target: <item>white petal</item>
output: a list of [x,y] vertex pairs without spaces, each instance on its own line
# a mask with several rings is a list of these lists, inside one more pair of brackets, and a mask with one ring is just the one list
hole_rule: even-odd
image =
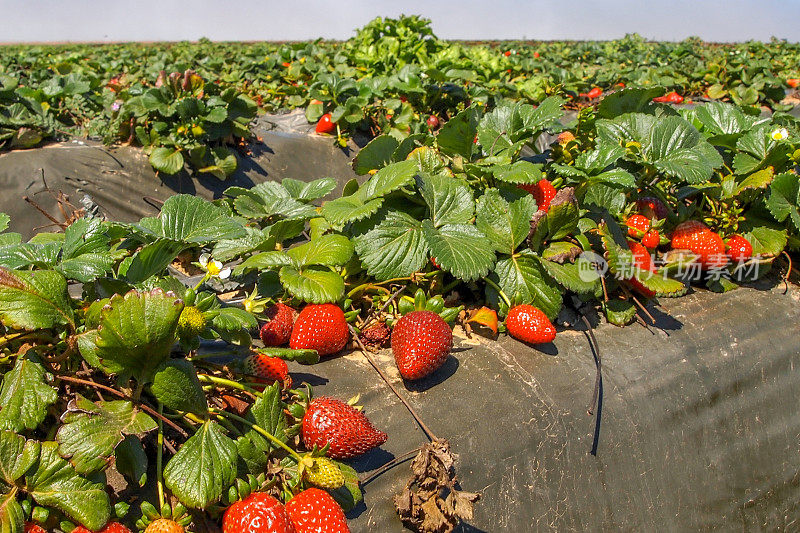
[[229,278],[232,272],[231,268],[226,268],[221,270],[218,276],[219,279],[224,279],[222,280]]
[[205,268],[209,262],[210,256],[208,253],[203,253],[205,254],[201,254],[198,260],[198,261],[203,268]]

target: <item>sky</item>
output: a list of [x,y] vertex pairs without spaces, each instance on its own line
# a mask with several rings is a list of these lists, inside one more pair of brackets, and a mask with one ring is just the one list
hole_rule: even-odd
[[347,39],[358,28],[376,16],[397,16],[401,14],[420,14],[432,19],[434,32],[444,39],[613,39],[635,32],[653,40],[679,40],[693,35],[711,41],[769,40],[773,36],[795,42],[800,41],[800,0],[439,0],[417,1],[378,0],[239,0],[235,2],[230,0],[0,0],[0,42],[123,41],[195,40],[203,36],[213,40],[305,40],[317,38]]

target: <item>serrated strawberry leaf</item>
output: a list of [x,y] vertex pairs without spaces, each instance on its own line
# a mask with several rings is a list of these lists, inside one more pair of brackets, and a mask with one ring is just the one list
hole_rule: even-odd
[[47,414],[48,407],[57,401],[58,395],[56,390],[45,382],[46,370],[38,361],[34,352],[32,351],[18,357],[13,369],[7,372],[3,378],[0,390],[0,429],[18,431],[35,429],[43,421]]
[[398,148],[399,143],[395,138],[390,135],[380,135],[371,140],[368,144],[361,149],[353,161],[353,168],[357,175],[366,175],[369,171],[381,169],[392,161],[394,152]]
[[38,460],[34,468],[25,477],[26,490],[39,505],[51,507],[61,511],[74,520],[91,530],[97,530],[103,527],[110,518],[111,507],[104,483],[95,482],[79,475],[68,462],[59,456],[57,442],[43,442]]
[[0,267],[0,322],[7,327],[26,330],[47,329],[65,325],[74,326],[74,316],[67,290],[67,282],[63,275],[57,272],[44,270],[29,272],[25,271],[17,272]]
[[311,266],[300,268],[291,265],[282,267],[279,272],[280,280],[286,290],[294,296],[304,301],[312,303],[323,303],[334,302],[340,299],[344,293],[344,282],[340,274],[322,266]]
[[115,463],[115,468],[122,474],[134,483],[140,487],[144,487],[147,481],[148,458],[140,439],[133,435],[127,435],[120,444],[118,444],[114,451]]
[[415,162],[410,160],[393,163],[381,169],[366,182],[364,183],[356,194],[365,202],[372,199],[384,196],[413,182],[414,177],[417,173],[417,166]]
[[787,232],[783,229],[776,229],[761,225],[754,226],[748,231],[743,233],[743,237],[751,243],[754,255],[770,255],[775,256],[779,255],[786,246],[787,242]]
[[273,217],[288,219],[304,219],[311,218],[316,212],[316,208],[292,197],[289,192],[280,183],[268,181],[259,184],[250,189],[238,187],[232,187],[226,190],[225,194],[233,198],[234,209],[242,216],[253,219],[265,219]]
[[473,106],[460,112],[444,124],[436,136],[436,142],[440,150],[444,153],[453,156],[461,156],[468,160],[472,157],[474,147],[473,140],[476,134],[481,112],[477,107]]
[[532,184],[537,182],[544,177],[541,164],[535,164],[528,161],[518,161],[508,165],[498,165],[493,168],[493,175],[497,180],[513,184]]
[[604,303],[604,309],[606,318],[609,323],[619,326],[624,326],[630,323],[634,320],[636,313],[636,308],[634,304],[626,300],[614,299]]
[[17,490],[14,487],[7,492],[0,492],[0,532],[5,533],[24,533],[25,514],[20,504],[17,499]]
[[0,436],[0,485],[0,530],[4,533],[23,533],[25,515],[17,497],[19,490],[15,483],[20,478],[35,464],[39,454],[40,446],[37,441],[29,440],[11,431],[1,431]]
[[183,504],[190,508],[202,509],[220,500],[224,490],[232,484],[236,477],[237,452],[236,443],[225,435],[219,425],[212,421],[206,421],[181,447],[165,466],[164,479],[166,486]]
[[[246,419],[259,426],[278,439],[284,442],[288,439],[286,434],[287,422],[284,412],[286,405],[281,399],[280,385],[276,383],[264,389],[263,394],[251,406],[246,415]],[[275,444],[253,429],[248,429],[237,441],[237,447],[241,457],[250,472],[255,473],[263,472],[271,451],[276,448]]]
[[[115,294],[101,311],[93,350],[88,346],[81,346],[81,352],[88,348],[104,367],[124,376],[132,376],[140,382],[149,382],[155,369],[166,360],[176,339],[178,319],[184,307],[183,302],[173,294],[157,290],[149,292],[130,291],[124,296]],[[88,356],[87,361],[93,363]]]
[[68,460],[79,474],[87,474],[101,470],[107,465],[117,445],[128,435],[141,436],[157,428],[155,421],[148,415],[135,409],[132,403],[125,401],[111,401],[94,403],[77,394],[67,405],[67,409],[61,417],[63,424],[55,435],[59,446],[59,454]]
[[315,265],[341,266],[347,263],[350,259],[354,251],[352,242],[346,236],[337,234],[326,234],[288,250],[287,254],[295,261],[298,266]]
[[[534,305],[544,312],[552,320],[562,308],[562,296],[556,285],[541,265],[539,258],[528,252],[522,252],[510,257],[504,257],[498,261],[489,277],[500,287],[513,304],[525,303]],[[500,308],[500,296],[491,285],[487,285],[486,291],[488,300]]]
[[597,297],[602,296],[602,287],[599,277],[587,275],[585,269],[580,262],[572,263],[567,262],[562,264],[543,259],[540,262],[550,276],[566,289],[579,294],[591,295]]
[[336,180],[333,178],[322,178],[306,182],[290,178],[286,178],[282,180],[281,184],[291,197],[302,202],[308,202],[319,199],[332,192],[336,187]]
[[266,270],[279,268],[283,266],[293,264],[292,258],[282,251],[269,251],[256,254],[248,258],[234,268],[234,274],[238,276],[251,270]]
[[464,182],[458,179],[440,175],[421,174],[417,179],[420,194],[428,206],[430,213],[430,217],[435,227],[440,227],[446,224],[467,224],[473,219],[475,203],[470,189]]
[[487,189],[483,196],[478,199],[477,210],[476,227],[489,238],[496,251],[511,255],[527,236],[530,230],[530,219],[536,211],[536,203],[531,195],[524,196],[510,203],[503,198],[497,189]]
[[383,198],[376,198],[364,201],[358,193],[348,196],[344,196],[340,198],[326,202],[322,205],[321,212],[325,219],[335,226],[341,226],[347,223],[362,220],[374,214],[383,205]]
[[490,240],[473,225],[465,224],[447,224],[437,229],[429,219],[422,222],[423,235],[428,244],[431,256],[435,257],[442,269],[450,272],[456,277],[465,281],[477,279],[486,275],[496,260],[495,252]]
[[260,229],[249,227],[245,227],[246,236],[236,239],[224,239],[217,242],[213,249],[212,256],[216,260],[224,262],[232,260],[250,253],[256,251],[273,249],[278,239],[273,236],[270,228],[264,229]]
[[345,482],[343,486],[337,489],[328,491],[331,495],[339,504],[346,513],[352,510],[357,504],[363,500],[363,495],[360,488],[358,473],[350,466],[340,462],[334,461],[341,471],[345,478]]
[[766,205],[770,212],[778,222],[782,222],[789,218],[794,226],[795,230],[800,231],[800,178],[797,174],[789,173],[785,173],[775,177],[769,187],[769,195],[766,200]]
[[181,194],[170,197],[166,200],[158,217],[143,218],[137,226],[147,234],[155,238],[162,238],[184,243],[203,244],[217,241],[223,239],[231,239],[245,236],[245,232],[241,223],[229,215],[227,211],[202,198],[190,195]]
[[405,213],[397,211],[390,211],[382,221],[371,230],[354,238],[356,252],[370,275],[380,280],[409,276],[421,269],[427,260],[427,252],[428,244],[424,237],[420,222]]

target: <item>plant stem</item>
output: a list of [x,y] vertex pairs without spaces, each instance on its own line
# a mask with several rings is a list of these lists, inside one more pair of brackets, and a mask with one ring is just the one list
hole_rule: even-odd
[[211,408],[210,411],[214,414],[223,416],[239,422],[246,425],[289,453],[291,456],[299,462],[302,462],[302,457],[296,452],[279,439],[278,439],[263,428],[255,424],[244,418],[226,411],[215,408]]
[[501,288],[497,284],[487,277],[483,279],[486,283],[496,290],[502,299],[506,304],[511,309],[511,301]]
[[[158,498],[159,502],[159,511],[163,508],[165,501],[163,483],[163,472],[162,468],[163,460],[163,446],[164,442],[163,429],[163,419],[159,418],[158,424],[157,447],[156,465]],[[159,401],[158,406],[158,413],[163,416],[163,406]]]
[[211,383],[218,386],[240,390],[249,393],[254,396],[259,397],[263,394],[254,389],[238,382],[205,374],[198,374],[198,377],[201,382]]

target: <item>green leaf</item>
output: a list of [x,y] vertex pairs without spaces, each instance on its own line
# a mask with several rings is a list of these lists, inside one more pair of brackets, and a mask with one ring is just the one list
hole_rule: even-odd
[[360,194],[354,194],[329,201],[324,203],[321,208],[322,215],[333,225],[337,226],[341,226],[349,222],[355,222],[366,218],[376,213],[383,203],[383,198],[375,198],[367,201],[363,201]]
[[157,238],[163,238],[185,243],[202,244],[213,242],[224,239],[234,239],[246,236],[243,226],[225,210],[200,197],[182,194],[172,196],[165,201],[159,217],[151,218],[143,218],[139,223],[139,227],[149,234]]
[[[775,177],[769,188],[769,195],[766,200],[766,205],[770,212],[778,222],[782,222],[789,218],[792,222],[796,231],[800,231],[800,211],[797,206],[800,206],[800,179],[797,174],[787,173]],[[0,299],[3,293],[0,292]]]
[[334,461],[341,471],[345,479],[345,484],[338,489],[328,491],[331,495],[339,504],[346,513],[352,510],[357,504],[363,500],[363,496],[361,491],[358,473],[349,465],[336,461]]
[[311,266],[300,269],[293,266],[284,266],[279,273],[281,282],[292,295],[304,301],[312,303],[326,303],[338,301],[344,294],[344,282],[341,275],[324,267]]
[[259,250],[266,250],[274,248],[276,241],[274,237],[270,235],[270,231],[249,227],[245,227],[246,236],[236,239],[226,239],[218,241],[212,252],[212,257],[217,260],[224,262],[232,260],[254,251]]
[[629,324],[634,320],[636,313],[636,308],[634,304],[626,300],[613,299],[604,304],[604,309],[606,317],[609,323],[619,326],[623,326]]
[[0,436],[0,483],[0,530],[4,533],[22,533],[25,519],[25,515],[17,499],[18,489],[15,483],[17,479],[21,478],[37,461],[40,451],[40,446],[38,442],[33,440],[27,440],[23,437],[11,431],[1,431]]
[[0,213],[0,232],[5,231],[9,226],[9,222],[10,224],[11,217],[5,213]]
[[[559,290],[542,266],[538,258],[527,252],[523,252],[510,257],[506,257],[498,261],[490,278],[497,283],[513,303],[525,303],[534,305],[541,310],[552,320],[560,312],[562,305],[562,298]],[[487,298],[498,305],[499,297],[493,288],[487,285]]]
[[248,258],[234,268],[234,274],[239,275],[251,270],[262,270],[275,269],[287,265],[293,264],[292,258],[283,251],[269,251],[256,254]]
[[363,175],[372,170],[377,170],[382,168],[390,163],[395,150],[399,147],[399,142],[393,137],[389,135],[381,135],[376,137],[360,150],[353,162],[353,168],[357,175]]
[[51,271],[17,272],[0,267],[0,322],[7,327],[26,330],[47,329],[62,325],[74,325],[74,317],[67,291],[67,282],[61,273]]
[[170,359],[164,363],[156,370],[150,389],[157,400],[169,409],[188,412],[204,417],[208,411],[207,401],[193,364],[185,359]]
[[292,197],[289,191],[283,186],[276,182],[269,181],[258,184],[250,189],[238,187],[232,187],[226,190],[225,194],[234,198],[234,207],[239,214],[245,217],[260,219],[278,216],[287,219],[306,219],[315,216],[316,208]]
[[476,134],[481,111],[476,107],[472,106],[458,113],[443,125],[436,136],[436,142],[442,152],[451,156],[455,156],[459,155],[467,159],[471,158],[475,146],[473,140]]
[[420,222],[407,214],[399,211],[390,211],[382,221],[371,230],[354,238],[355,248],[359,257],[370,275],[380,280],[384,280],[399,277],[406,277],[420,270],[427,261],[427,243],[423,235]]
[[593,279],[581,274],[583,273],[580,262],[560,264],[552,261],[544,260],[540,261],[549,275],[566,289],[579,294],[591,295],[597,297],[602,296],[602,286],[599,277]]
[[465,183],[458,179],[440,175],[431,175],[423,174],[418,179],[420,194],[430,209],[430,217],[434,226],[439,227],[446,224],[466,224],[470,222],[474,214],[474,201],[471,190]]
[[544,176],[541,164],[536,164],[526,161],[518,161],[508,165],[499,165],[494,167],[493,174],[496,179],[507,183],[518,184],[533,184],[541,180]]
[[497,251],[511,255],[528,235],[530,228],[530,219],[537,210],[533,196],[527,195],[511,203],[504,200],[497,189],[487,189],[484,195],[479,198],[477,205],[477,216],[476,225],[478,229],[488,237]]
[[596,210],[600,212],[606,211],[615,216],[620,214],[626,205],[626,196],[625,189],[615,186],[602,183],[596,183],[591,186],[586,188],[582,201],[582,205],[586,208]]
[[174,260],[187,246],[183,243],[167,239],[158,239],[153,242],[147,244],[140,249],[133,255],[129,265],[124,273],[125,279],[131,284],[135,284],[143,282],[153,276],[162,274],[166,269]]
[[222,430],[218,424],[209,420],[203,424],[192,437],[187,440],[165,466],[164,479],[166,486],[183,504],[190,508],[203,509],[220,500],[224,490],[232,484],[236,477],[237,448],[235,442],[223,434]]
[[418,169],[417,163],[412,160],[407,160],[388,165],[380,170],[366,182],[364,183],[356,194],[365,202],[372,199],[384,196],[400,188],[413,183],[414,177],[417,173]]
[[39,458],[34,471],[30,472],[25,476],[26,490],[39,505],[56,508],[61,511],[90,530],[97,530],[103,527],[110,518],[111,507],[104,483],[93,482],[77,474],[70,464],[59,456],[57,442],[42,442]]
[[76,257],[64,260],[55,268],[68,279],[78,281],[82,283],[88,283],[112,271],[113,266],[115,262],[115,258],[110,253],[87,253]]
[[450,272],[457,278],[468,281],[485,276],[496,260],[494,249],[490,240],[473,225],[465,224],[448,224],[436,229],[431,221],[425,219],[422,226],[423,234],[428,243],[431,256],[435,257],[442,269]]
[[150,292],[129,291],[125,296],[114,295],[101,311],[96,341],[96,355],[103,365],[124,376],[133,376],[140,382],[149,382],[156,368],[167,359],[175,341],[178,319],[184,307],[182,302],[175,295],[158,290]]
[[336,179],[327,177],[306,182],[289,178],[282,179],[281,184],[286,190],[292,198],[305,202],[319,199],[332,192],[336,187]]
[[127,435],[119,445],[114,449],[115,461],[115,468],[134,483],[140,487],[145,487],[147,480],[148,459],[140,439],[133,435]]
[[48,407],[56,402],[58,398],[56,389],[48,385],[45,380],[47,373],[44,367],[38,362],[27,354],[18,356],[14,368],[5,374],[0,389],[0,429],[18,431],[34,429],[43,422],[47,414]]
[[105,467],[118,444],[128,435],[143,435],[158,428],[155,421],[145,413],[135,410],[131,402],[125,401],[110,401],[94,403],[77,394],[75,399],[70,401],[61,419],[63,423],[56,435],[56,440],[59,444],[59,454],[70,461],[78,474],[87,474],[101,470]]
[[300,266],[319,264],[331,266],[341,266],[347,263],[350,259],[353,253],[353,245],[349,239],[343,235],[335,234],[326,234],[295,247],[288,250],[287,254],[294,259],[296,263]]
[[742,235],[752,244],[754,255],[767,255],[778,256],[786,246],[787,242],[786,230],[780,230],[771,228],[764,226],[755,226]]
[[0,493],[0,533],[24,533],[25,514],[21,506],[16,497],[17,493],[16,489],[13,489],[8,492]]
[[612,118],[629,113],[653,113],[657,107],[652,101],[655,97],[661,96],[664,92],[664,89],[660,87],[654,87],[645,89],[629,88],[606,95],[600,102],[597,111],[599,117],[606,118]]
[[164,147],[156,147],[151,153],[149,157],[150,163],[155,170],[170,175],[174,175],[183,169],[185,161],[182,153],[172,148]]

